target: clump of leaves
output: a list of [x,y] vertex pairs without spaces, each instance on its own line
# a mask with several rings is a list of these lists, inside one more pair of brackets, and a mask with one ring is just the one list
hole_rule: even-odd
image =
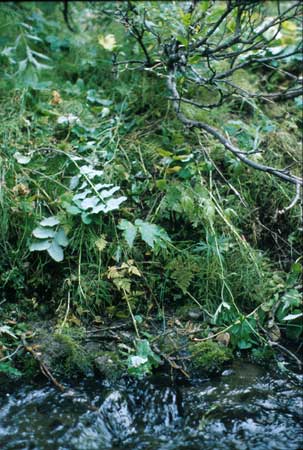
[[106,184],[98,182],[98,180],[103,174],[103,170],[97,170],[91,165],[84,165],[80,167],[76,161],[82,158],[72,157],[73,160],[78,168],[80,173],[71,179],[70,188],[77,191],[72,198],[71,202],[63,201],[62,205],[70,215],[81,215],[82,223],[91,224],[93,215],[97,215],[101,212],[106,213],[118,209],[122,203],[127,199],[124,195],[117,198],[112,196],[121,188],[112,184]]
[[31,252],[36,251],[42,251],[46,250],[51,257],[53,259],[57,262],[63,261],[64,257],[63,247],[66,247],[68,244],[68,240],[63,227],[60,225],[60,221],[56,216],[51,216],[40,221],[39,226],[34,229],[32,233],[33,237],[37,238],[31,243],[29,248]]
[[135,350],[135,354],[128,357],[127,363],[128,369],[128,373],[136,377],[141,378],[146,375],[151,373],[153,368],[157,368],[161,362],[160,357],[154,353],[150,346],[149,341],[145,339],[141,339],[136,341]]
[[22,376],[22,372],[21,372],[13,366],[11,362],[10,361],[8,362],[0,362],[0,374],[2,374],[10,378],[18,378]]
[[171,241],[166,231],[161,227],[157,225],[138,219],[135,220],[134,224],[129,221],[122,219],[119,224],[118,228],[123,231],[123,235],[126,241],[130,248],[132,248],[136,237],[138,232],[141,236],[142,240],[147,243],[147,245],[157,253],[158,253],[161,248],[166,250],[167,246],[167,243],[171,242]]

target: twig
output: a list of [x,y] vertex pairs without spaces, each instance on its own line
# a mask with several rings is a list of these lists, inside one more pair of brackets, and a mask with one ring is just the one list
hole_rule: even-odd
[[221,142],[226,149],[230,151],[239,159],[247,165],[253,168],[273,175],[283,180],[296,185],[303,185],[303,179],[292,174],[287,171],[258,163],[250,159],[238,148],[222,135],[218,130],[203,122],[189,119],[179,110],[179,103],[181,99],[180,95],[177,89],[176,82],[174,74],[175,70],[171,70],[168,79],[168,87],[174,96],[173,105],[177,115],[183,124],[190,128],[198,128],[204,130]]
[[299,184],[297,184],[296,187],[296,192],[294,197],[293,198],[293,199],[289,205],[281,210],[278,210],[277,214],[280,215],[281,215],[293,208],[300,199],[300,197],[301,189]]
[[30,346],[27,343],[23,334],[21,338],[22,340],[23,346],[26,351],[30,353],[39,364],[41,372],[54,384],[56,388],[58,388],[61,392],[65,392],[65,387],[59,382],[56,379],[52,374],[46,365],[42,360],[41,355],[37,352]]
[[10,359],[24,346],[20,345],[15,349],[15,351],[8,355],[0,359],[0,362],[2,362],[8,359]]
[[280,344],[276,342],[272,341],[269,340],[268,342],[270,346],[275,346],[279,348],[284,352],[286,353],[296,361],[298,365],[300,371],[302,368],[302,361],[292,352]]

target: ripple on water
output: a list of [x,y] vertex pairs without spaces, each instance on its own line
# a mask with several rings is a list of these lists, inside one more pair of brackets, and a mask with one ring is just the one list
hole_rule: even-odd
[[[74,391],[62,395],[50,386],[40,388],[24,387],[14,393],[0,397],[0,450],[186,450],[298,450],[302,448],[302,387],[293,385],[286,379],[251,364],[238,363],[220,378],[213,380],[195,380],[192,384],[173,386],[155,380],[151,381],[119,383],[112,387],[109,383],[83,382]],[[97,411],[88,410],[88,403],[96,405]]]

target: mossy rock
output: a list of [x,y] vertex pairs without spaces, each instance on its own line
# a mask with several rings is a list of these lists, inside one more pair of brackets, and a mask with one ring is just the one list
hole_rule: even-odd
[[45,330],[40,331],[38,343],[41,345],[42,360],[53,373],[58,376],[65,375],[69,377],[81,374],[86,374],[90,372],[92,368],[92,356],[86,352],[84,347],[81,343],[82,338],[80,330],[65,329],[60,332],[51,333],[51,331],[46,334]]
[[125,366],[116,352],[104,351],[97,356],[94,360],[94,366],[103,377],[113,380],[117,378],[122,375],[123,370]]
[[191,355],[192,366],[193,370],[199,370],[203,371],[207,373],[218,373],[223,367],[226,363],[232,359],[232,352],[230,349],[210,340],[206,341],[192,344],[189,347],[189,351]]

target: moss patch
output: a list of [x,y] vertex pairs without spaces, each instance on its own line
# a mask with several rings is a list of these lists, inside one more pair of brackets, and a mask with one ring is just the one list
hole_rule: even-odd
[[189,350],[192,358],[192,365],[194,370],[202,370],[208,373],[214,373],[219,372],[222,368],[224,364],[232,359],[232,353],[230,349],[222,346],[221,345],[209,340],[207,341],[196,343],[189,346]]

